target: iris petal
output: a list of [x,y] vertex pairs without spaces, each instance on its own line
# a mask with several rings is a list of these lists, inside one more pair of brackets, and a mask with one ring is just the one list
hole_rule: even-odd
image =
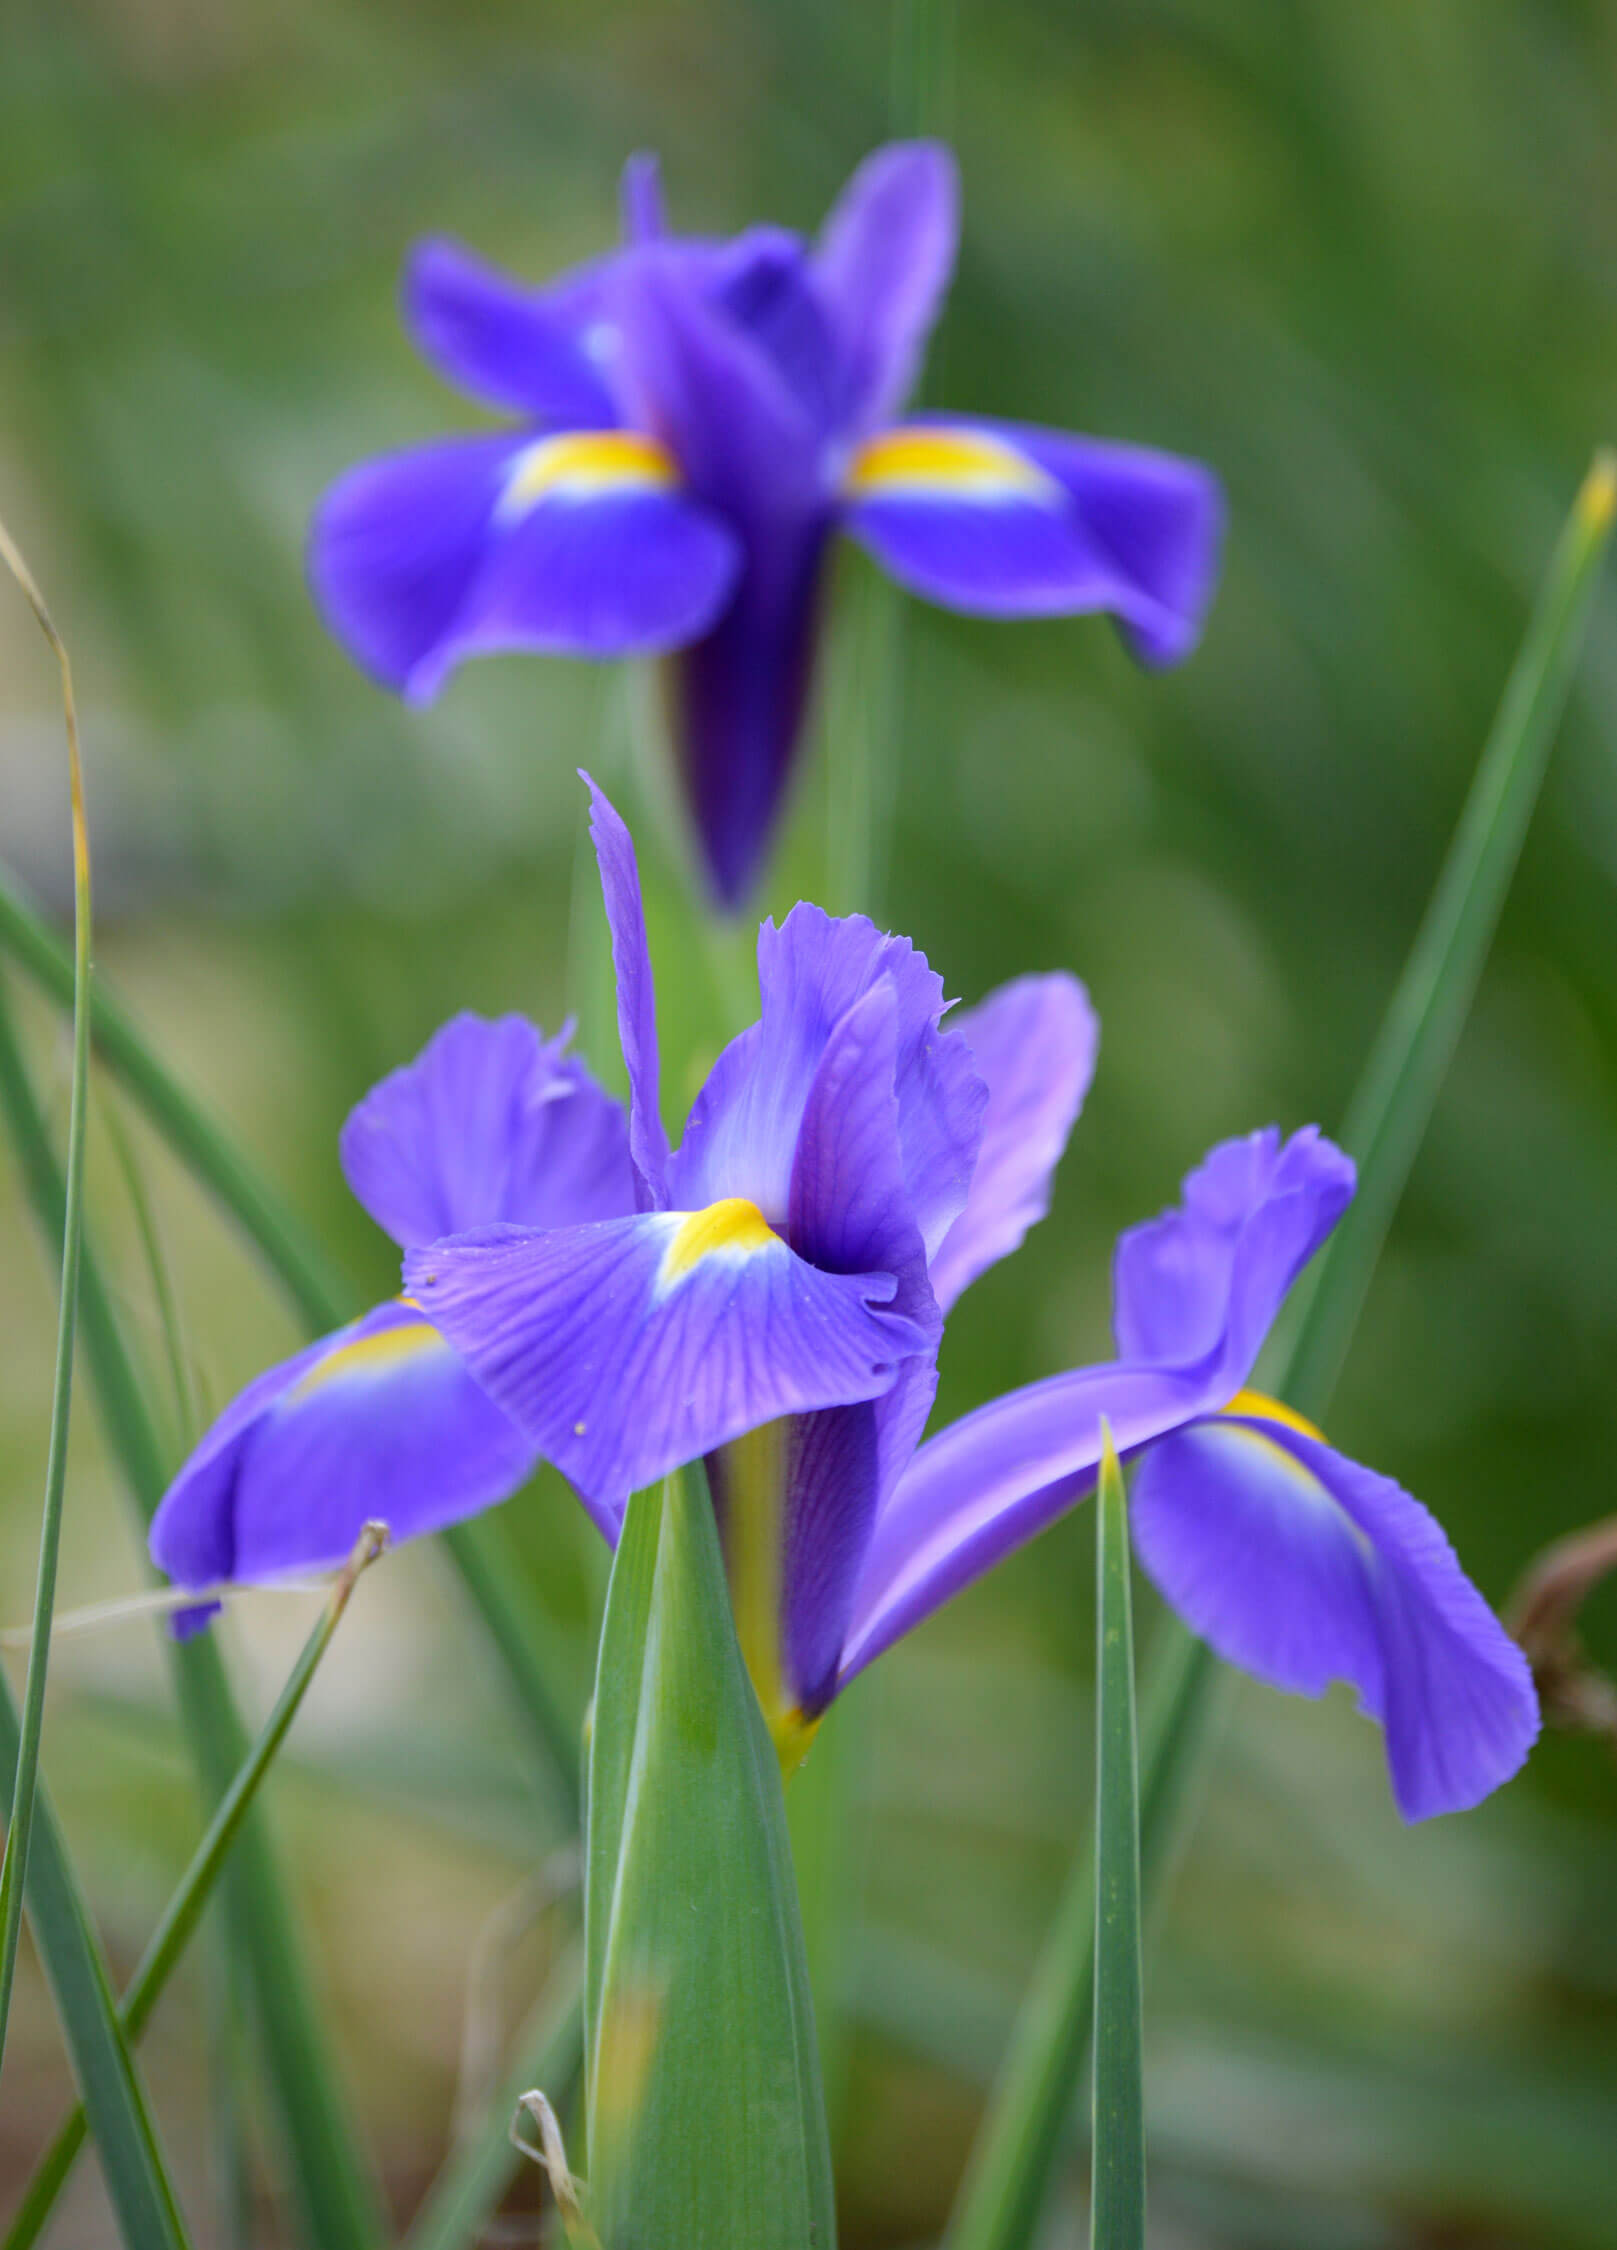
[[398,1540],[440,1528],[504,1499],[526,1479],[536,1460],[535,1450],[415,1308],[393,1301],[264,1374],[245,1390],[213,1427],[170,1487],[153,1520],[149,1546],[156,1566],[183,1585],[260,1581],[343,1562],[367,1520],[381,1520]]
[[576,1228],[491,1230],[406,1254],[410,1290],[491,1392],[601,1515],[615,1516],[629,1492],[764,1422],[833,1403],[875,1396],[892,1384],[896,1363],[926,1342],[912,1322],[882,1309],[894,1294],[891,1276],[822,1274],[794,1255],[751,1206],[735,1198],[722,1214],[663,1212]]
[[1135,1475],[1130,1512],[1137,1553],[1168,1601],[1225,1658],[1279,1687],[1316,1695],[1337,1678],[1354,1684],[1365,1712],[1383,1724],[1394,1793],[1406,1820],[1473,1806],[1518,1769],[1539,1729],[1536,1700],[1526,1662],[1462,1570],[1444,1533],[1428,1511],[1392,1481],[1352,1462],[1288,1419],[1252,1413],[1203,1422],[1148,1449]]
[[311,529],[310,579],[327,624],[364,666],[414,700],[430,699],[454,665],[472,653],[525,650],[592,656],[656,653],[699,635],[727,600],[740,562],[732,535],[682,489],[667,455],[633,433],[577,431],[530,442],[507,437],[451,441],[363,464],[326,494]]
[[1195,644],[1216,576],[1223,505],[1216,482],[1200,465],[1163,454],[1014,425],[952,416],[912,422],[875,435],[854,456],[845,478],[846,526],[908,589],[946,606],[988,616],[1054,615],[1103,610],[1117,617],[1138,656],[1150,663],[1178,662]]
[[758,934],[761,1019],[723,1052],[694,1106],[670,1174],[675,1200],[689,1206],[723,1193],[748,1193],[776,1220],[786,1217],[797,1139],[811,1085],[833,1031],[848,1011],[880,982],[891,982],[895,1000],[895,1084],[904,1190],[929,1255],[964,1205],[978,1149],[987,1094],[964,1039],[941,1025],[946,1006],[942,981],[908,940],[883,934],[864,916],[833,918],[801,902],[778,929],[767,921]]
[[580,1061],[563,1053],[564,1037],[548,1042],[527,1019],[512,1015],[493,1021],[462,1013],[441,1028],[416,1060],[385,1077],[352,1111],[341,1133],[339,1155],[356,1200],[403,1247],[497,1221],[565,1225],[626,1213],[635,1208],[627,1124],[621,1105],[605,1094]]
[[931,1280],[940,1307],[946,1312],[972,1280],[1019,1245],[1028,1230],[1048,1209],[1051,1176],[1062,1154],[1093,1074],[1100,1027],[1082,984],[1068,974],[1026,976],[1004,986],[954,1022],[989,1090],[982,1141],[965,1206],[932,1259]]
[[559,428],[607,428],[618,422],[617,411],[590,338],[598,335],[604,311],[602,268],[593,269],[542,290],[525,287],[448,240],[432,239],[417,245],[407,268],[403,290],[405,321],[422,353],[463,392],[487,404]]
[[609,929],[616,990],[620,1044],[630,1086],[629,1138],[641,1209],[661,1209],[667,1205],[668,1144],[660,1107],[660,1071],[655,994],[636,855],[628,829],[606,796],[586,773],[582,775],[591,795],[591,835],[595,847]]
[[1203,1370],[1209,1407],[1221,1405],[1244,1384],[1289,1288],[1334,1227],[1354,1193],[1355,1169],[1350,1159],[1312,1126],[1283,1141],[1275,1127],[1218,1145],[1185,1181],[1181,1205],[1122,1234],[1114,1258],[1114,1327],[1123,1357]]
[[844,1683],[971,1581],[1055,1520],[1093,1487],[1100,1456],[1100,1421],[1107,1417],[1119,1452],[1129,1451],[1186,1421],[1202,1405],[1200,1386],[1173,1371],[1111,1363],[1056,1376],[998,1399],[955,1422],[919,1449],[878,1515],[859,1581],[840,1675]]
[[924,348],[953,274],[959,229],[959,181],[953,154],[939,142],[894,143],[874,153],[856,170],[825,223],[815,254],[815,277],[841,342],[844,371],[840,404],[846,428],[858,435],[900,409],[913,386]]

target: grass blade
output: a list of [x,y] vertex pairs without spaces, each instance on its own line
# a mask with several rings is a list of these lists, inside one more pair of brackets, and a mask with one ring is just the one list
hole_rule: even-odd
[[[259,1787],[286,1736],[363,1570],[380,1554],[385,1540],[376,1526],[366,1526],[250,1754],[218,1806],[117,2007],[117,2017],[126,2041],[137,2041],[199,1921]],[[89,2125],[83,2103],[66,2120],[33,2177],[4,2240],[3,2250],[20,2250],[35,2241],[72,2169]]]
[[1124,1479],[1107,1431],[1097,1494],[1096,1812],[1095,1966],[1091,2250],[1144,2250],[1145,2189],[1140,1834],[1129,1543]]
[[1301,1412],[1315,1417],[1327,1404],[1347,1351],[1377,1259],[1466,1021],[1543,782],[1555,730],[1569,693],[1617,509],[1617,456],[1602,451],[1591,466],[1558,543],[1435,890],[1347,1114],[1341,1140],[1360,1165],[1359,1192],[1336,1232],[1299,1322],[1287,1372],[1287,1397]]
[[[250,1976],[262,2046],[306,2237],[321,2250],[368,2250],[383,2234],[380,2204],[354,2138],[320,2021],[301,1944],[261,1812],[254,1811],[243,1825],[224,1889],[233,1949]],[[87,1230],[80,1259],[81,1328],[86,1357],[111,1451],[118,1460],[144,1532],[168,1482],[161,1443],[123,1336],[93,1242]],[[166,1639],[182,1720],[207,1804],[222,1800],[250,1748],[215,1636],[206,1632],[181,1643]],[[60,1229],[65,1189],[4,1000],[0,992],[0,1100],[39,1223],[50,1240]]]
[[21,1926],[42,1729],[64,1500],[77,1316],[88,1092],[91,917],[90,865],[76,709],[69,656],[24,560],[0,524],[0,554],[23,591],[58,661],[68,749],[74,902],[73,1053],[63,1218],[58,1333],[35,1603],[10,1812],[0,1874],[0,2062],[3,2058]]
[[[156,2138],[144,2092],[118,2021],[106,1966],[45,1787],[41,1782],[35,1792],[34,1831],[25,1880],[30,1922],[66,2038],[74,2074],[94,2130],[105,2184],[126,2250],[182,2250],[187,2238]],[[7,1680],[0,1672],[0,1786],[14,1786],[22,1726]]]
[[[234,1219],[280,1283],[311,1335],[325,1334],[362,1310],[313,1239],[212,1115],[171,1074],[125,1011],[96,980],[91,986],[90,1033],[94,1050],[131,1093],[180,1161]],[[534,1740],[541,1742],[575,1814],[579,1763],[576,1733],[538,1655],[554,1634],[494,1518],[485,1516],[441,1535],[448,1552],[506,1665],[509,1684]],[[58,1005],[72,999],[72,962],[56,936],[0,874],[0,944]]]
[[[1550,565],[1425,920],[1354,1099],[1343,1139],[1360,1164],[1358,1195],[1323,1258],[1298,1323],[1269,1383],[1275,1393],[1316,1421],[1322,1417],[1388,1225],[1406,1183],[1479,977],[1541,784],[1555,724],[1566,700],[1617,507],[1617,464],[1602,452],[1586,477]],[[1032,2240],[1059,2154],[1092,2022],[1094,1860],[1088,1847],[1077,1856],[1020,2015],[952,2215],[947,2250],[1021,2250]],[[1148,1912],[1183,1837],[1183,1811],[1216,1721],[1220,1668],[1209,1650],[1173,1618],[1165,1618],[1154,1639],[1142,1693],[1141,1824],[1142,1877]]]

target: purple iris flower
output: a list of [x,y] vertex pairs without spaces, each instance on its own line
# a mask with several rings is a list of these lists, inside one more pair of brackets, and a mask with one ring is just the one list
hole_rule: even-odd
[[[230,1405],[184,1466],[153,1518],[149,1544],[156,1566],[187,1587],[268,1580],[344,1561],[367,1519],[387,1522],[396,1540],[439,1528],[505,1498],[530,1475],[537,1453],[408,1298],[391,1300],[261,1376]],[[491,1022],[463,1014],[443,1027],[415,1062],[386,1078],[354,1109],[340,1137],[343,1168],[360,1203],[403,1248],[492,1220],[572,1225],[633,1206],[627,1120],[580,1063],[518,1016]]]
[[405,314],[419,347],[461,389],[522,425],[363,464],[328,493],[312,527],[310,577],[329,627],[375,676],[415,700],[432,696],[452,666],[472,653],[519,649],[597,657],[672,653],[674,735],[682,780],[713,895],[733,909],[752,885],[777,814],[812,687],[818,612],[832,533],[847,529],[908,589],[951,608],[998,616],[1110,611],[1142,661],[1171,664],[1194,645],[1216,576],[1222,509],[1217,483],[1202,466],[1151,451],[961,415],[898,420],[952,272],[958,229],[957,170],[945,147],[920,142],[881,149],[857,171],[813,245],[777,227],[755,227],[727,243],[666,236],[653,163],[635,158],[625,174],[625,247],[538,290],[519,286],[445,241],[421,246],[405,280]]
[[655,1005],[633,845],[612,806],[596,791],[593,824],[611,930],[630,1103],[627,1116],[570,1057],[519,1020],[458,1019],[360,1103],[342,1133],[343,1166],[359,1200],[405,1249],[409,1292],[258,1379],[224,1414],[164,1497],[150,1542],[158,1565],[185,1586],[268,1579],[341,1561],[367,1518],[386,1520],[396,1539],[439,1527],[507,1497],[542,1456],[563,1470],[608,1541],[615,1542],[630,1492],[701,1456],[708,1462],[743,1646],[784,1757],[794,1761],[842,1678],[845,1634],[867,1545],[931,1408],[944,1312],[1036,1222],[1092,1072],[1098,1028],[1081,986],[1067,974],[1022,977],[944,1026],[943,984],[909,942],[804,905],[759,932],[760,1019],[721,1054],[672,1153],[660,1122]]
[[1120,1452],[1135,1457],[1130,1517],[1137,1555],[1165,1598],[1222,1657],[1276,1686],[1316,1696],[1334,1679],[1351,1683],[1365,1712],[1382,1725],[1396,1803],[1407,1821],[1473,1805],[1517,1771],[1538,1732],[1538,1705],[1526,1661],[1463,1572],[1438,1522],[1396,1483],[1336,1453],[1308,1421],[1245,1386],[1287,1290],[1352,1200],[1353,1164],[1312,1128],[1283,1143],[1274,1129],[1219,1145],[1186,1181],[1181,1206],[1121,1236],[1113,1269],[1118,1360],[1035,1383],[966,1416],[923,1446],[899,1481],[867,1548],[841,1665],[847,1679],[958,1589],[1054,1519],[1095,1484],[1104,1415]]
[[672,1152],[661,1126],[654,996],[633,846],[616,812],[595,791],[593,825],[612,935],[621,1040],[628,1071],[635,1203],[624,1215],[578,1224],[491,1227],[409,1252],[404,1269],[411,1295],[537,1449],[569,1478],[609,1539],[615,1539],[630,1492],[701,1456],[708,1465],[744,1653],[784,1759],[793,1764],[844,1676],[844,1647],[867,1551],[932,1405],[944,1313],[973,1278],[1016,1246],[1047,1205],[1048,1185],[1092,1073],[1098,1031],[1083,988],[1065,974],[1018,979],[945,1028],[943,983],[909,942],[803,904],[759,932],[760,1018],[721,1053]]

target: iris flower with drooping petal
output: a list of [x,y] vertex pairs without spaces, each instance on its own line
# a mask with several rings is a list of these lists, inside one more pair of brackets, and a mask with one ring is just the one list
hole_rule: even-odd
[[1021,978],[945,1028],[943,984],[916,949],[858,916],[838,921],[805,904],[758,935],[761,1018],[721,1053],[672,1153],[660,1122],[655,1005],[633,845],[617,814],[595,791],[593,825],[612,935],[638,1206],[631,1214],[578,1225],[493,1227],[409,1252],[404,1272],[412,1295],[540,1452],[567,1476],[611,1539],[632,1491],[701,1456],[707,1459],[744,1652],[784,1758],[793,1763],[840,1682],[848,1623],[870,1538],[930,1411],[944,1313],[973,1278],[1016,1246],[1037,1216],[1092,1072],[1097,1028],[1082,987],[1065,974]]
[[[387,1302],[256,1379],[227,1409],[184,1466],[153,1518],[149,1547],[159,1568],[186,1587],[269,1580],[343,1562],[367,1520],[383,1520],[397,1540],[439,1528],[508,1497],[532,1472],[537,1452],[407,1297]],[[403,1248],[488,1221],[576,1224],[633,1206],[627,1120],[581,1064],[518,1016],[491,1022],[462,1014],[443,1027],[415,1062],[386,1078],[353,1110],[340,1141],[349,1186],[370,1214]]]
[[948,607],[998,617],[1109,611],[1145,663],[1174,663],[1195,644],[1216,574],[1222,508],[1216,480],[1199,465],[1148,450],[960,415],[898,420],[953,269],[958,228],[956,167],[945,147],[918,142],[881,149],[857,171],[813,246],[777,227],[756,227],[724,243],[667,236],[653,165],[636,158],[625,173],[625,248],[540,289],[521,287],[444,241],[423,245],[406,276],[405,313],[419,347],[461,390],[522,422],[511,431],[444,442],[361,465],[328,493],[312,527],[311,582],[330,628],[376,677],[414,699],[430,698],[454,664],[472,653],[518,649],[601,657],[673,653],[674,739],[683,785],[712,893],[732,909],[746,896],[766,848],[810,698],[824,567],[833,533],[846,529],[908,589]]
[[1312,1128],[1283,1143],[1273,1129],[1218,1146],[1185,1183],[1183,1204],[1120,1238],[1114,1272],[1117,1360],[1039,1382],[973,1412],[924,1445],[899,1481],[867,1551],[842,1660],[846,1680],[962,1586],[1049,1523],[1095,1484],[1104,1415],[1121,1454],[1135,1456],[1130,1515],[1136,1554],[1168,1602],[1222,1657],[1276,1686],[1312,1695],[1343,1679],[1383,1729],[1394,1798],[1408,1821],[1473,1805],[1517,1771],[1538,1732],[1538,1706],[1526,1661],[1465,1574],[1435,1518],[1394,1482],[1336,1453],[1308,1421],[1245,1386],[1287,1290],[1339,1219],[1355,1189],[1352,1162]]
[[341,1139],[350,1186],[405,1250],[410,1292],[260,1378],[227,1411],[181,1472],[153,1523],[153,1558],[185,1586],[268,1579],[342,1560],[365,1519],[386,1520],[396,1539],[437,1528],[505,1498],[542,1456],[564,1471],[608,1541],[615,1541],[630,1491],[701,1455],[708,1461],[744,1649],[784,1755],[793,1758],[836,1688],[853,1591],[877,1515],[918,1439],[933,1397],[943,1315],[977,1274],[1013,1249],[1047,1206],[1048,1185],[1092,1075],[1097,1027],[1082,988],[1066,974],[1019,978],[944,1029],[942,982],[908,942],[804,905],[759,935],[761,1018],[722,1053],[673,1153],[660,1123],[655,1006],[633,846],[613,808],[596,792],[593,823],[611,929],[630,1106],[627,1118],[577,1063],[516,1018],[492,1025],[461,1017],[357,1107]]

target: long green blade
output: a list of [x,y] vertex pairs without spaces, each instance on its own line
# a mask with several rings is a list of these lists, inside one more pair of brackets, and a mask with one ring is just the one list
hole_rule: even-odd
[[[220,1803],[156,1929],[116,2010],[125,2039],[137,2041],[198,1923],[258,1789],[285,1738],[340,1621],[361,1571],[382,1551],[382,1536],[368,1526],[333,1591],[249,1756]],[[83,2103],[66,2120],[33,2177],[6,2236],[2,2250],[21,2250],[36,2239],[82,2147],[89,2121]]]
[[582,2011],[580,1965],[576,1956],[559,1966],[553,1977],[554,1996],[542,2007],[514,2067],[508,2073],[480,2130],[453,2151],[417,2213],[400,2250],[467,2250],[485,2237],[490,2216],[523,2160],[510,2139],[510,2126],[522,2094],[535,2087],[545,2092],[559,2109],[578,2072],[582,2054]]
[[[262,1814],[254,1812],[243,1825],[224,1890],[233,1948],[249,1973],[265,2059],[306,2238],[322,2250],[369,2250],[383,2233],[379,2201],[355,2140],[316,2007],[304,1954]],[[166,1487],[167,1471],[159,1438],[116,1316],[92,1238],[86,1231],[80,1262],[81,1327],[86,1356],[108,1438],[144,1531]],[[167,1644],[183,1722],[207,1803],[222,1799],[251,1747],[214,1634]],[[65,1189],[4,1000],[0,993],[0,1101],[39,1224],[53,1241],[60,1228]]]
[[1286,1396],[1306,1415],[1323,1411],[1334,1387],[1387,1233],[1466,1021],[1544,779],[1555,730],[1568,698],[1617,508],[1617,456],[1601,452],[1590,469],[1561,536],[1484,750],[1442,872],[1347,1114],[1341,1139],[1361,1167],[1357,1193],[1323,1261],[1288,1363]]
[[[95,1051],[133,1095],[179,1159],[235,1220],[281,1284],[311,1335],[337,1328],[360,1309],[311,1236],[204,1106],[176,1080],[117,1001],[97,979],[91,985],[90,1033]],[[505,1663],[510,1687],[535,1741],[541,1743],[574,1813],[578,1767],[576,1729],[566,1717],[565,1703],[538,1654],[553,1638],[550,1622],[533,1597],[524,1572],[511,1566],[509,1548],[490,1516],[444,1533],[444,1544]],[[0,944],[59,1005],[71,1002],[72,962],[59,940],[0,873]]]
[[58,661],[67,738],[74,900],[73,1050],[61,1255],[58,1332],[33,1623],[8,1824],[0,1870],[0,2056],[3,2060],[21,1925],[43,1721],[63,1512],[75,1353],[88,1096],[91,917],[90,866],[81,758],[69,657],[29,570],[0,524],[0,554],[26,596]]
[[1129,1543],[1124,1479],[1107,1431],[1097,1494],[1096,1803],[1095,1975],[1091,2232],[1091,2250],[1143,2250],[1145,2209],[1140,1833]]
[[[63,2028],[74,2073],[95,2134],[104,2179],[126,2250],[182,2250],[187,2238],[157,2142],[144,2092],[118,2021],[106,1966],[43,1782],[35,1792],[34,1831],[25,1880],[30,1923]],[[21,1739],[19,1714],[4,1674],[0,1671],[0,1787],[13,1787]]]
[[600,1648],[587,1796],[585,2021],[590,2217],[605,2250],[648,2244],[703,2244],[713,2250],[833,2250],[835,2231],[830,2162],[803,1943],[787,1837],[779,1764],[739,1652],[711,1503],[700,1471],[689,1470],[632,1498],[614,1563]]
[[[1350,1113],[1344,1141],[1360,1163],[1358,1195],[1324,1257],[1290,1351],[1271,1384],[1276,1393],[1316,1420],[1321,1417],[1384,1235],[1407,1180],[1477,983],[1539,790],[1556,722],[1566,700],[1617,507],[1617,466],[1601,453],[1584,481],[1548,571],[1438,884]],[[950,2221],[948,2250],[1021,2250],[1033,2237],[1059,2154],[1089,2036],[1093,1991],[1093,1857],[1078,1854],[1013,2034]],[[1143,1880],[1148,1910],[1182,1839],[1182,1814],[1216,1718],[1218,1661],[1171,1617],[1156,1633],[1142,1693],[1141,1838]]]

